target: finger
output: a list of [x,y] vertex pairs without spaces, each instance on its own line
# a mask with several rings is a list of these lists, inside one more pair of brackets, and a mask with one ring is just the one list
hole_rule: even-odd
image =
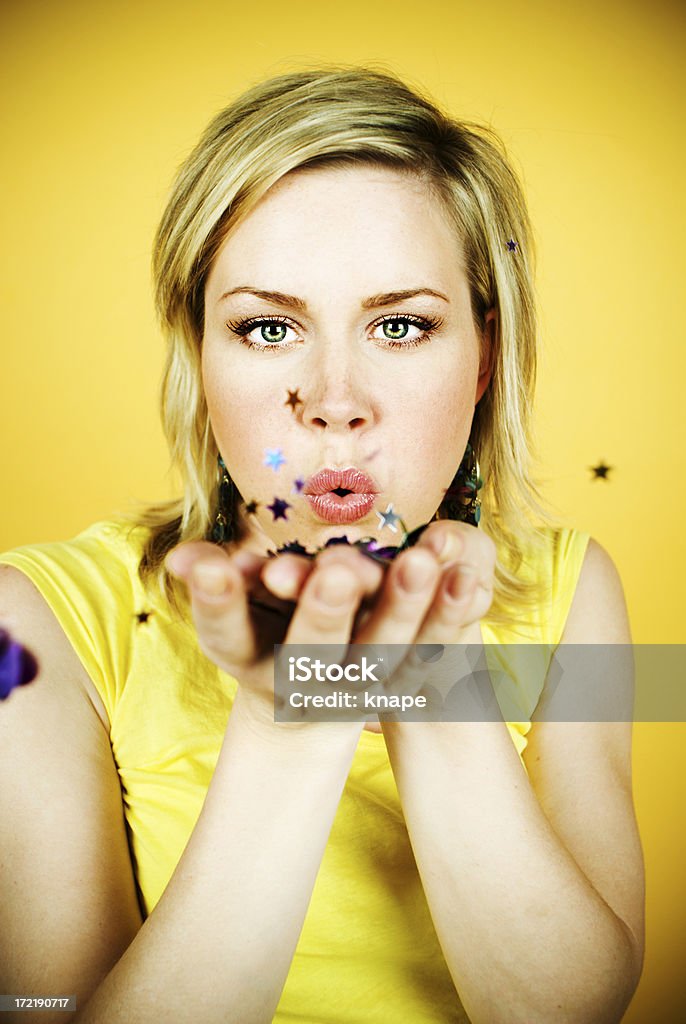
[[261,579],[265,586],[276,596],[284,600],[296,600],[306,580],[312,571],[314,563],[309,559],[293,554],[284,554],[271,559],[263,567],[261,571]]
[[[444,645],[464,643],[471,624],[478,623],[488,610],[493,598],[492,584],[495,561],[495,547],[491,539],[467,524],[441,522],[430,533],[428,529],[413,550],[426,549],[440,564],[440,579],[424,609],[424,615],[407,647],[403,650],[397,638],[389,637],[384,629],[393,629],[392,620],[398,617],[398,611],[391,611],[382,628],[372,622],[373,641],[394,644],[389,654],[390,678],[386,681],[385,692],[413,695],[421,691],[438,672],[440,678],[445,678],[447,661],[436,667],[428,660],[432,648],[442,650]],[[466,564],[466,558],[480,559],[474,564]],[[371,643],[372,638],[368,632],[364,638]],[[409,611],[406,603],[400,613]]]
[[332,660],[339,660],[344,654],[349,644],[353,621],[364,592],[364,583],[361,575],[354,572],[350,564],[346,564],[340,559],[326,559],[316,561],[304,585],[286,637],[286,644],[320,644],[335,645],[336,649],[329,652]]
[[316,560],[307,559],[299,555],[286,554],[270,560],[262,570],[262,580],[272,593],[285,600],[297,600],[306,581],[316,565],[322,566],[338,564],[347,566],[359,577],[364,595],[369,596],[375,594],[379,587],[384,574],[383,568],[354,548],[341,545],[335,545],[319,553]]
[[190,542],[171,551],[164,562],[170,571],[188,586],[193,616],[201,648],[205,654],[228,671],[233,667],[248,663],[256,657],[256,640],[248,603],[244,573],[249,567],[243,562],[243,570],[219,546],[204,542]]
[[403,552],[397,557],[388,571],[379,600],[356,638],[357,643],[408,645],[413,642],[433,599],[440,577],[440,568],[434,554],[429,549],[416,547]]
[[442,521],[429,525],[416,546],[426,546],[435,553],[443,568],[442,580],[416,642],[437,643],[457,642],[456,632],[483,618],[492,604],[496,551],[494,542],[484,531],[465,523]]
[[168,553],[164,562],[172,573],[185,582],[189,582],[189,575],[194,564],[202,557],[206,555],[210,560],[219,552],[222,556],[226,556],[239,571],[248,584],[252,583],[257,579],[262,568],[267,560],[266,556],[260,556],[248,551],[239,549],[229,550],[210,542],[204,541],[194,541],[181,544]]
[[463,645],[481,643],[480,620],[486,615],[493,599],[492,572],[489,568],[454,565],[445,572],[430,608],[402,665],[395,674],[392,685],[393,692],[413,694],[421,692],[433,695],[436,714],[442,700],[454,689],[457,667],[462,666],[466,655]]
[[457,562],[477,566],[495,566],[496,550],[493,540],[484,530],[467,523],[441,520],[429,525],[416,544],[416,548],[426,547],[433,551],[441,565],[445,566]]
[[457,563],[449,564],[444,571],[440,584],[417,639],[417,643],[443,643],[460,642],[460,631],[481,620],[487,613],[493,601],[495,562],[495,545],[485,534],[481,544],[470,544],[472,561],[467,561],[466,553]]
[[464,552],[465,546],[469,538],[464,536],[463,532],[464,528],[473,529],[466,524],[450,521],[441,520],[429,524],[415,545],[416,549],[427,548],[433,552],[441,565],[456,561]]

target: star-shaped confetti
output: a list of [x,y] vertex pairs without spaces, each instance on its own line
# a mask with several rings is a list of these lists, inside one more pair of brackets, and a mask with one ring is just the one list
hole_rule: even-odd
[[0,628],[0,700],[5,700],[15,687],[29,683],[38,675],[38,663],[32,653],[11,637],[8,631]]
[[283,455],[282,449],[278,448],[272,449],[268,448],[265,451],[264,465],[268,466],[277,471],[286,461]]
[[346,545],[350,545],[347,535],[337,536],[329,538],[326,542],[324,546],[327,547],[343,544]]
[[[279,548],[278,550],[278,554],[289,553],[300,555],[307,555],[309,554],[306,548],[296,539]],[[272,556],[276,554],[277,552],[271,552]]]
[[392,504],[389,504],[385,512],[381,512],[377,511],[380,520],[379,529],[386,527],[390,528],[394,533],[398,532],[398,528],[396,524],[400,521],[400,517],[394,513]]
[[284,500],[274,497],[273,504],[266,506],[272,512],[274,521],[282,517],[285,521],[288,518],[286,514],[286,509],[293,507]]
[[246,503],[245,510],[248,515],[255,515],[259,506],[258,502],[254,500],[249,501],[251,502]]
[[512,252],[516,251],[517,247],[517,242],[512,239],[511,239],[507,242],[507,246],[508,250]]
[[147,623],[153,612],[141,611],[135,615],[136,618],[139,624]]
[[330,546],[338,544],[344,544],[358,549],[365,555],[378,563],[387,564],[391,561],[402,551],[415,545],[430,523],[422,525],[409,533],[404,533],[401,544],[397,546],[380,546],[376,538],[368,537],[351,543],[346,536],[330,538],[323,547],[311,552],[296,541],[287,544],[274,551],[267,551],[268,557],[272,558],[283,553],[297,553],[311,559],[316,558],[319,552]]
[[596,466],[592,467],[588,467],[594,474],[592,478],[593,480],[598,479],[603,479],[608,480],[609,478],[608,473],[615,467],[608,466],[602,461]]
[[295,389],[295,391],[288,390],[288,398],[284,404],[290,406],[294,413],[298,404],[303,404],[302,400],[299,396],[299,389]]
[[295,493],[302,493],[303,489],[305,485],[305,480],[300,477],[294,480],[293,488]]

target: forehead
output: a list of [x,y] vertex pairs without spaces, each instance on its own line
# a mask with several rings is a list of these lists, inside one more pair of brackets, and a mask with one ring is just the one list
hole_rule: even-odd
[[424,179],[413,173],[370,164],[353,167],[323,167],[296,169],[279,180],[236,227],[230,230],[215,259],[207,284],[211,288],[217,277],[234,279],[260,275],[252,283],[285,291],[310,284],[331,284],[334,275],[340,287],[346,282],[352,287],[373,285],[372,291],[415,285],[421,276],[434,287],[455,288],[464,283],[462,245],[447,211]]

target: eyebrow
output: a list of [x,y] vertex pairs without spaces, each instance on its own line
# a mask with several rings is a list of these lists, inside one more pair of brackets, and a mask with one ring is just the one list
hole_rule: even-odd
[[[419,295],[430,295],[442,299],[446,302],[451,302],[445,295],[433,289],[423,287],[414,289],[400,290],[374,295],[364,300],[361,304],[363,309],[371,309],[394,304]],[[242,293],[249,293],[266,300],[302,312],[307,311],[307,305],[305,301],[298,297],[275,291],[270,291],[248,287],[239,287],[226,292],[219,298],[218,303],[235,294]]]

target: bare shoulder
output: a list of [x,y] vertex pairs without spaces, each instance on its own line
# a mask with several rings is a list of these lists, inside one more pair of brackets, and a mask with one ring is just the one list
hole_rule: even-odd
[[[74,699],[81,701],[86,697],[109,735],[110,728],[109,717],[97,690],[66,636],[50,607],[37,588],[25,574],[12,566],[0,565],[0,621],[10,632],[15,639],[27,647],[38,659],[40,663],[51,665],[51,687],[69,688]],[[62,700],[68,696],[62,691]]]
[[609,553],[595,538],[591,537],[588,543],[561,642],[578,644],[591,643],[631,643],[630,624],[623,586],[618,569]]

